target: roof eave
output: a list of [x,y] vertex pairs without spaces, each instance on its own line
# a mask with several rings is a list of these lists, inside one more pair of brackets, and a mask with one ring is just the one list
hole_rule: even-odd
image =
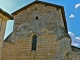
[[14,18],[9,14],[0,8],[0,13],[1,13],[7,17],[11,20],[14,20]]
[[36,3],[38,4],[39,3],[45,4],[50,6],[54,6],[60,8],[64,7],[59,5],[58,5],[45,2],[41,1],[35,1],[19,9],[11,14],[13,16],[18,14],[16,13],[18,13],[23,10],[26,9]]

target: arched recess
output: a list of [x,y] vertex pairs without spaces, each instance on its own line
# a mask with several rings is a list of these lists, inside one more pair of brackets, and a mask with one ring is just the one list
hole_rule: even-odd
[[32,50],[36,50],[37,40],[37,35],[33,35],[32,40]]

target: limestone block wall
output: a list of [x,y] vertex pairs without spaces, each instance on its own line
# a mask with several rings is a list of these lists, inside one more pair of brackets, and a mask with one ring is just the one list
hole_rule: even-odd
[[[61,9],[57,10],[56,7],[51,6],[47,6],[43,4],[35,4],[33,5],[28,8],[27,8],[16,15],[14,17],[15,19],[14,30],[17,30],[17,27],[22,24],[27,23],[27,24],[31,29],[35,28],[34,29],[36,28],[40,30],[44,29],[48,29],[50,31],[55,30],[57,29],[53,29],[58,26],[55,25],[59,25],[64,27],[63,19],[62,18]],[[35,18],[38,17],[38,19]],[[29,30],[28,28],[27,30]],[[29,24],[30,24],[30,25],[29,26]],[[35,26],[37,27],[34,27]],[[52,27],[53,27],[54,28],[52,28]]]
[[3,44],[4,37],[6,25],[7,20],[4,18],[7,18],[0,13],[0,60],[1,60],[1,55]]
[[71,60],[80,60],[80,52],[75,52],[71,51],[68,56],[68,59]]
[[[34,4],[34,5],[32,5],[31,7],[27,8],[19,13],[16,16],[13,17],[15,18],[15,23],[14,23],[14,30],[13,30],[13,34],[9,40],[9,41],[4,42],[4,45],[2,50],[2,55],[1,58],[2,60],[59,60],[62,59],[64,57],[60,58],[62,56],[60,55],[61,53],[58,53],[61,52],[61,50],[58,49],[61,49],[62,47],[61,48],[59,44],[65,44],[64,40],[66,40],[66,42],[69,42],[70,43],[70,41],[67,41],[67,38],[62,39],[61,41],[63,42],[57,41],[58,39],[57,38],[59,37],[59,39],[64,36],[63,35],[65,36],[66,35],[64,31],[64,24],[63,24],[62,14],[61,14],[61,9],[58,9],[57,11],[56,7],[49,6],[48,5],[47,6],[43,4]],[[36,51],[34,51],[32,50],[32,38],[34,35],[37,35],[37,47],[36,47]],[[63,29],[62,29],[63,31],[60,31],[61,29],[59,28],[59,26],[62,27]],[[63,48],[65,48],[65,50],[69,47],[67,46],[67,48],[65,48],[66,45],[64,45],[64,47]],[[64,51],[64,49],[62,49],[62,51]],[[12,39],[14,37],[14,39]],[[63,46],[63,45],[60,45]],[[60,35],[60,34],[62,34]],[[59,29],[58,28],[59,28]],[[63,34],[64,33],[64,34]],[[58,34],[59,34],[59,35]]]
[[31,50],[32,48],[32,39],[33,33],[32,35],[24,39],[24,36],[22,39],[22,36],[19,40],[19,37],[16,44],[8,42],[4,42],[4,45],[2,51],[2,60],[14,60],[12,59],[17,60],[47,60],[47,59],[52,60],[55,59],[53,60],[59,59],[58,52],[59,51],[57,45],[57,43],[54,38],[56,37],[54,35],[50,35],[44,34],[44,36],[38,36],[37,44],[37,48],[36,51]]
[[68,60],[67,54],[71,51],[71,42],[70,44],[71,39],[68,37],[64,37],[62,38],[56,41],[58,41],[57,45],[58,43],[59,53],[58,51],[60,58],[60,59],[64,60]]

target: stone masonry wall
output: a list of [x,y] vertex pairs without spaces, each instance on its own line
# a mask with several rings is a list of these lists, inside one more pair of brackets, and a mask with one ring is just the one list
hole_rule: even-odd
[[[42,29],[46,29],[47,28],[47,29],[50,29],[49,31],[54,29],[53,29],[50,28],[55,27],[56,25],[59,25],[64,27],[64,24],[63,24],[63,19],[62,19],[61,10],[59,9],[58,11],[55,7],[51,7],[51,6],[46,6],[42,4],[36,4],[30,7],[25,9],[24,11],[22,11],[15,16],[15,26],[14,26],[14,30],[17,30],[17,27],[22,24],[27,23],[28,26],[28,22],[30,25],[29,25],[30,28],[33,29],[33,26],[36,26],[37,27],[37,29],[43,30]],[[36,17],[38,17],[38,20],[36,20]],[[43,28],[41,29],[41,28]],[[37,25],[37,26],[36,25]],[[54,30],[55,30],[55,29]]]
[[80,60],[80,52],[75,52],[71,51],[68,56],[68,60]]
[[[4,44],[2,52],[2,60],[59,60],[63,58],[64,56],[61,57],[60,54],[62,54],[58,52],[60,52],[59,48],[60,50],[60,47],[58,43],[60,42],[60,38],[58,42],[57,38],[59,37],[59,38],[63,37],[63,32],[66,33],[63,31],[59,31],[61,30],[60,27],[64,30],[64,26],[62,17],[60,8],[58,11],[56,8],[56,7],[49,6],[47,5],[48,6],[41,4],[34,4],[34,5],[28,8],[27,8],[19,13],[15,16],[15,20],[14,29],[12,37],[14,37],[14,39],[11,38],[10,40],[12,41],[8,42],[4,42]],[[37,35],[37,46],[36,51],[31,50],[32,46],[32,39],[33,35]],[[62,40],[67,40],[65,41],[70,43],[70,40],[68,42],[67,39],[65,38]],[[65,44],[64,48],[66,46]],[[66,50],[68,48],[67,46]],[[36,18],[37,16],[37,20]],[[60,35],[61,33],[61,37]],[[63,42],[62,44],[64,44]],[[65,34],[64,35],[65,37]]]
[[[41,37],[42,36],[38,37],[37,43],[37,47],[36,51],[31,50],[32,44],[32,35],[28,37],[26,38],[28,39],[23,40],[25,39],[21,39],[17,40],[17,43],[16,44],[12,43],[8,42],[10,43],[6,42],[8,43],[4,42],[4,45],[2,55],[2,60],[14,60],[12,59],[17,60],[45,60],[49,59],[50,60],[54,60],[52,59],[56,60],[56,57],[59,58],[58,55],[57,50],[58,52],[57,43],[55,42],[55,38],[54,40],[55,36],[53,35],[48,36],[46,33],[45,35]],[[53,36],[54,38],[52,38]]]
[[[1,26],[0,26],[0,60],[1,60],[1,52],[2,52],[2,47],[3,47],[3,40],[4,40],[5,28],[6,28],[6,22],[7,22],[7,18],[1,14],[1,12],[0,12],[0,17],[1,19],[0,19],[0,24]],[[2,17],[2,18],[1,18]]]

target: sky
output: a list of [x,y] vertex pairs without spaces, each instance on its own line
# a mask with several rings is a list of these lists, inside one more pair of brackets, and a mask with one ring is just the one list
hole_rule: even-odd
[[[50,3],[59,5],[64,6],[66,18],[68,30],[68,34],[71,36],[72,40],[72,45],[80,48],[80,0],[39,0],[42,1]],[[19,9],[25,6],[26,5],[30,4],[32,2],[36,0],[0,0],[0,8],[2,9],[10,14]],[[8,20],[7,22],[5,35],[4,38],[4,39],[13,31],[14,21],[15,20]]]

